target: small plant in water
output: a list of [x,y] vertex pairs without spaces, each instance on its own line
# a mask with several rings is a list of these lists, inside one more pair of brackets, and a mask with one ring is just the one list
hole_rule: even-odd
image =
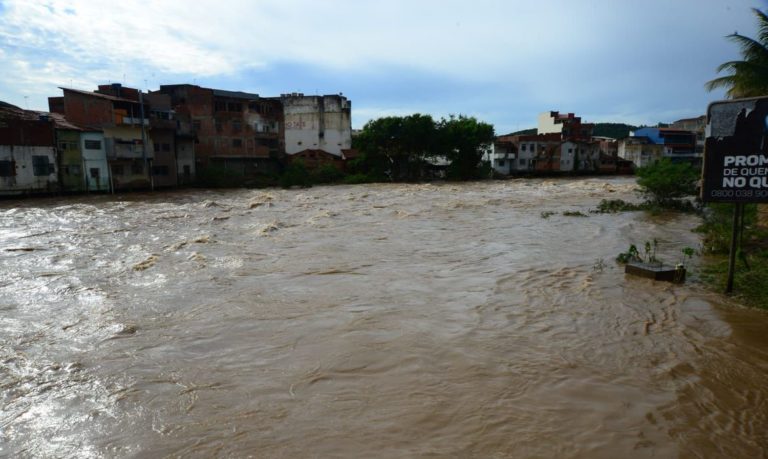
[[605,269],[606,265],[603,258],[597,258],[593,266],[593,271],[597,272],[601,272]]
[[542,211],[540,215],[542,217],[540,218],[546,219],[555,214],[555,212],[551,211]]
[[565,211],[562,213],[564,216],[579,217],[587,217],[587,215],[580,211]]
[[636,246],[632,243],[629,248],[626,252],[621,253],[617,256],[616,261],[621,264],[625,264],[633,261],[640,262],[644,261]]

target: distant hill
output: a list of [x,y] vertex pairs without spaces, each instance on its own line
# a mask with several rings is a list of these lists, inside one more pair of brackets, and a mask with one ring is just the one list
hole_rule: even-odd
[[[629,132],[639,128],[636,126],[630,125],[623,123],[595,123],[594,125],[593,136],[602,137],[609,137],[619,139],[629,136]],[[514,132],[506,135],[533,135],[537,134],[537,128],[532,128]]]
[[593,136],[602,137],[609,137],[619,139],[629,136],[629,132],[638,129],[638,127],[622,123],[595,123],[593,132]]
[[514,132],[506,135],[533,135],[537,134],[537,128],[530,128],[532,129],[527,129]]

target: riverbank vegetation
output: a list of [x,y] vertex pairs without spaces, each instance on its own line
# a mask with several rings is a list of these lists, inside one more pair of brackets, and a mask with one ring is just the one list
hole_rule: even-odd
[[[736,256],[736,268],[734,278],[734,291],[736,296],[750,306],[768,309],[768,236],[768,230],[757,225],[757,204],[747,204],[744,209],[743,220],[738,223],[742,230]],[[703,234],[702,253],[707,256],[702,272],[702,280],[720,292],[726,288],[734,209],[734,204],[710,204],[703,213],[703,224],[696,230]]]
[[701,208],[691,198],[697,194],[697,183],[701,172],[688,163],[674,163],[667,157],[648,166],[637,169],[636,174],[638,178],[639,192],[646,199],[638,204],[618,199],[607,199],[601,201],[593,213],[610,213],[645,210],[654,213],[665,211],[696,212]]

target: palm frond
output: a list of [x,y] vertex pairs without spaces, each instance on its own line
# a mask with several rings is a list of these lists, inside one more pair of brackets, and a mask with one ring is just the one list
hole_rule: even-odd
[[735,33],[727,36],[726,38],[738,44],[741,49],[741,54],[744,60],[763,59],[768,61],[768,43],[764,44],[752,38]]
[[768,45],[768,15],[760,10],[756,8],[752,8],[753,13],[755,14],[758,19],[758,38],[761,43]]

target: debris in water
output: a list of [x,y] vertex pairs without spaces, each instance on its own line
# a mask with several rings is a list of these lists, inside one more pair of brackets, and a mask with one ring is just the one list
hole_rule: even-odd
[[30,247],[20,247],[18,248],[9,248],[5,249],[6,251],[11,252],[31,252],[37,250],[36,248]]
[[284,225],[278,221],[274,221],[263,226],[260,231],[259,231],[261,235],[266,236],[270,235],[272,233],[277,231],[281,228],[285,226]]
[[153,266],[159,258],[158,256],[153,254],[145,260],[141,262],[134,265],[133,268],[134,271],[140,271],[145,270]]
[[201,236],[193,240],[192,242],[197,243],[203,244],[210,243],[211,241],[211,236],[207,235],[203,235],[205,236]]
[[202,255],[197,252],[193,252],[187,259],[190,261],[204,262],[206,260],[205,256]]
[[262,194],[250,202],[248,208],[253,209],[261,206],[272,207],[274,198],[271,194]]

